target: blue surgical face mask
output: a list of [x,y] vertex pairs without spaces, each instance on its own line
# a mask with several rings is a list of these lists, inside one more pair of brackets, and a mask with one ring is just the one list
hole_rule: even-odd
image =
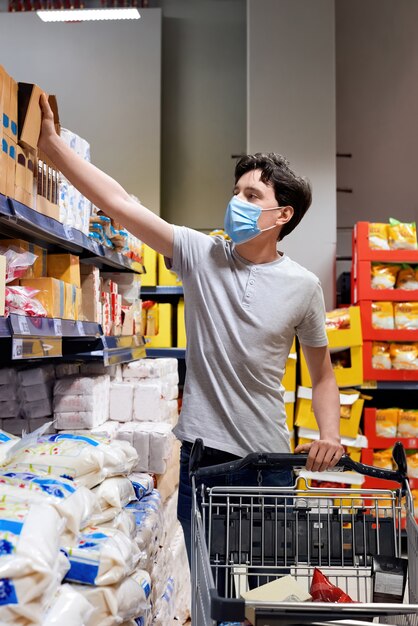
[[256,237],[262,232],[275,228],[276,225],[262,230],[258,227],[258,219],[263,211],[275,210],[282,207],[278,206],[266,209],[262,209],[257,205],[241,200],[237,196],[233,196],[227,207],[225,218],[224,227],[225,231],[235,244],[240,244],[246,242]]

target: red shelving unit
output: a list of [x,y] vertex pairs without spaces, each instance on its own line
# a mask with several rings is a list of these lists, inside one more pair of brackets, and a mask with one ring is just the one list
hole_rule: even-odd
[[372,326],[372,301],[359,301],[362,331],[363,340],[394,342],[418,342],[418,330],[405,330],[395,329],[391,330],[385,329],[377,329]]
[[381,449],[392,448],[398,440],[403,444],[405,449],[418,449],[418,437],[414,438],[407,438],[399,437],[387,438],[376,435],[376,408],[365,408],[363,413],[364,433],[367,439],[369,448],[376,449]]

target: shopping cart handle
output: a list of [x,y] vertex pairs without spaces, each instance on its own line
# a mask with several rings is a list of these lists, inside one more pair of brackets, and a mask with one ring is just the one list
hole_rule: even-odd
[[[202,439],[197,439],[194,444],[190,455],[189,470],[190,477],[194,475],[196,482],[201,481],[205,478],[234,473],[244,468],[249,467],[256,469],[287,468],[301,468],[305,467],[308,455],[304,454],[278,453],[252,453],[241,459],[207,467],[199,467],[204,454],[204,445]],[[406,482],[406,455],[402,444],[398,442],[394,445],[393,457],[398,466],[398,470],[390,470],[366,465],[353,461],[349,456],[345,455],[340,459],[334,469],[353,471],[366,476],[393,481],[403,484]]]

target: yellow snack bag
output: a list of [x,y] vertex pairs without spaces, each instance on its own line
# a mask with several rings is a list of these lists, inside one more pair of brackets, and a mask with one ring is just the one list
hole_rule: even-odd
[[393,368],[398,370],[403,369],[410,370],[414,370],[418,369],[418,344],[412,343],[392,343],[390,346],[390,355]]
[[373,465],[380,468],[387,469],[393,469],[392,453],[392,449],[387,449],[385,450],[375,450],[373,453]]
[[326,327],[328,330],[337,329],[341,330],[350,328],[350,314],[348,308],[341,308],[339,309],[335,309],[331,311],[326,312]]
[[407,223],[403,223],[390,217],[388,232],[388,240],[390,249],[417,249],[417,241],[416,224],[415,222]]
[[393,408],[388,409],[380,409],[376,410],[376,435],[380,437],[392,438],[397,436],[398,424],[399,413],[399,409]]
[[369,247],[372,249],[389,250],[388,231],[389,225],[385,223],[369,223]]
[[374,289],[392,289],[395,287],[397,275],[400,269],[400,265],[390,264],[372,264],[371,269],[371,287]]
[[372,347],[372,367],[375,369],[392,369],[392,364],[390,354],[390,347],[388,343],[384,342],[373,342]]
[[394,329],[394,308],[392,302],[376,302],[371,302],[372,318],[372,327],[378,329]]
[[412,266],[404,264],[399,271],[397,277],[395,288],[400,289],[410,290],[414,290],[418,289],[418,268],[413,268]]
[[401,437],[418,437],[418,409],[406,410],[408,409],[401,409],[399,412],[398,426],[397,431],[397,435]]
[[407,473],[408,477],[413,478],[418,478],[418,453],[414,452],[410,454],[407,454]]
[[414,302],[400,302],[394,304],[394,309],[395,329],[408,329],[413,330],[418,329],[418,301]]

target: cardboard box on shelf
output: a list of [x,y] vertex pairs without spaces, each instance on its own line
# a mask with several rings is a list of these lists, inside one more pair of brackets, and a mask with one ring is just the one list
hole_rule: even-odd
[[9,77],[9,117],[10,115],[9,123],[8,132],[4,131],[12,141],[16,144],[18,137],[17,138],[18,127],[18,86],[16,81],[11,77]]
[[56,278],[81,289],[80,268],[79,256],[63,253],[65,254],[47,254],[47,275],[50,277]]
[[17,84],[11,76],[6,71],[1,65],[0,68],[0,108],[2,111],[2,117],[1,134],[15,142],[17,141]]
[[172,303],[158,303],[158,333],[152,336],[148,336],[148,322],[147,325],[147,342],[146,346],[151,348],[170,347],[172,346]]
[[46,310],[48,317],[55,318],[63,318],[64,314],[65,300],[65,282],[53,278],[46,278],[21,279],[19,284],[39,290],[35,297],[38,301],[39,300]]
[[102,323],[100,296],[100,273],[98,268],[94,266],[81,263],[80,266],[81,290],[82,294],[82,315],[86,320],[98,323]]
[[8,156],[7,163],[6,186],[6,195],[11,198],[14,198],[15,185],[16,163],[16,144],[13,139],[8,139]]
[[[338,387],[348,387],[361,385],[363,382],[363,358],[362,345],[347,348],[349,355],[350,365],[347,367],[335,367],[334,372]],[[312,383],[306,361],[302,349],[300,352],[300,366],[301,384],[305,387],[311,387]],[[333,351],[332,358],[338,353]]]
[[6,269],[6,259],[4,255],[0,255],[0,316],[4,316],[5,310],[5,291]]
[[37,148],[41,127],[42,116],[40,104],[40,97],[43,92],[39,85],[20,82],[18,84],[18,141],[20,145],[26,148],[36,150]]
[[184,304],[184,298],[180,298],[178,302],[177,309],[177,347],[182,348],[186,348],[187,343],[185,323]]
[[141,286],[157,286],[157,252],[145,244],[143,244],[143,262],[145,269],[145,273],[141,275]]
[[[341,416],[340,423],[340,430],[341,436],[354,438],[358,436],[360,422],[364,403],[364,399],[361,398],[359,392],[354,390],[346,390],[340,393]],[[296,425],[307,429],[318,430],[318,426],[315,417],[312,405],[312,389],[305,387],[298,387],[297,393],[296,412]]]
[[122,305],[122,327],[121,334],[125,336],[133,335],[135,332],[135,326],[134,309],[133,305]]
[[157,257],[158,261],[158,285],[171,286],[181,286],[182,283],[177,274],[167,268],[164,256],[159,253]]
[[46,262],[47,254],[47,250],[37,245],[22,239],[0,239],[0,246],[5,247],[12,247],[29,252],[37,256],[34,263],[31,267],[30,266],[22,278],[39,278],[47,276],[47,266]]
[[77,288],[76,286],[66,282],[64,282],[65,297],[64,308],[64,319],[77,320],[82,319],[82,298],[81,289]]

